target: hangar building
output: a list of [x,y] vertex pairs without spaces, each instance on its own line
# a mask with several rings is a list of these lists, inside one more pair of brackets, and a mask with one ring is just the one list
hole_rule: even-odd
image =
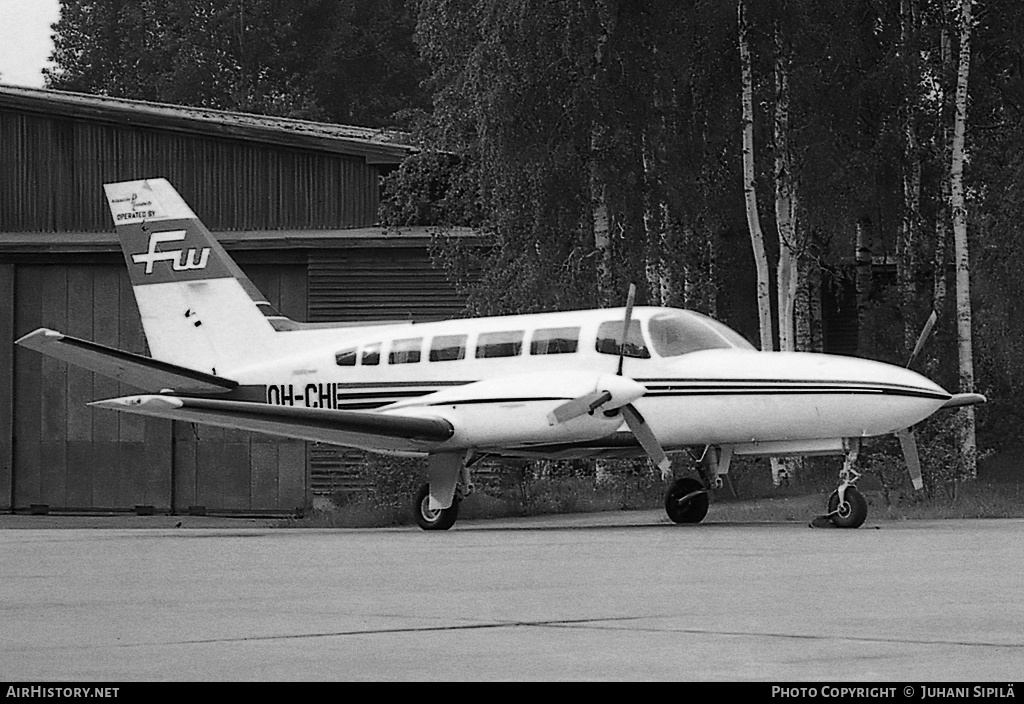
[[147,353],[140,320],[103,194],[102,183],[160,176],[167,177],[275,307],[296,320],[428,319],[458,315],[464,304],[428,258],[429,234],[420,227],[396,232],[375,227],[381,178],[414,150],[377,130],[0,85],[0,510],[30,510],[283,513],[309,508],[314,492],[329,492],[348,461],[339,449],[242,432],[90,409],[87,401],[131,393],[136,390],[12,344],[20,336],[41,326],[137,353]]

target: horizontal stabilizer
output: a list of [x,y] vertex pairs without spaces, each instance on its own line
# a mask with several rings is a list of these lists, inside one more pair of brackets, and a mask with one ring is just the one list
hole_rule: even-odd
[[238,386],[237,382],[231,380],[76,338],[45,328],[41,328],[17,340],[17,344],[147,391],[170,389],[178,392],[195,393],[214,393],[230,391]]
[[141,395],[92,402],[91,406],[152,416],[271,434],[307,440],[356,446],[381,445],[380,440],[388,438],[403,441],[442,442],[452,437],[454,429],[448,421],[438,418],[414,417],[376,411],[357,411],[291,407],[241,401],[157,395]]
[[944,403],[942,408],[953,408],[980,404],[984,403],[988,400],[984,395],[975,393],[957,393]]

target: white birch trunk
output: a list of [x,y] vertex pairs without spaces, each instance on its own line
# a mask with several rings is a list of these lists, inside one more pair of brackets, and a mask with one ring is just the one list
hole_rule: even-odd
[[743,176],[746,212],[757,276],[757,299],[759,318],[760,348],[764,351],[770,351],[774,348],[772,335],[769,269],[764,246],[764,240],[758,213],[755,183],[753,127],[754,123],[752,73],[746,17],[746,0],[738,0],[738,32],[742,82],[742,104]]
[[600,283],[606,285],[610,280],[610,264],[609,264],[611,244],[609,230],[609,219],[607,206],[603,199],[603,193],[593,204],[592,215],[593,221],[594,243],[595,249],[599,251],[598,277]]
[[[595,159],[592,156],[591,167],[590,189],[591,193],[591,226],[593,234],[593,243],[598,257],[596,267],[598,296],[602,303],[606,304],[613,300],[617,293],[609,290],[613,280],[611,274],[612,270],[611,261],[612,252],[610,230],[611,226],[609,210],[607,206],[605,186],[601,183]],[[591,141],[591,148],[592,154],[596,153],[596,138],[592,134]]]
[[[952,219],[956,265],[956,298],[960,383],[960,392],[974,392],[972,330],[972,313],[970,297],[969,254],[967,231],[967,216],[963,183],[963,174],[970,60],[971,18],[971,0],[961,0],[960,33],[960,47],[955,104],[955,113],[950,178]],[[977,476],[974,406],[967,406],[959,411],[962,420],[961,453],[962,460],[972,477]]]
[[796,207],[795,178],[789,141],[789,60],[785,42],[777,20],[774,35],[776,53],[775,68],[776,95],[773,128],[775,151],[775,211],[777,230],[779,238],[779,259],[777,271],[777,308],[780,351],[796,351],[795,326],[795,305],[799,276],[798,264],[799,254]]
[[[797,229],[795,174],[789,140],[789,51],[777,18],[774,24],[774,37],[775,53],[774,72],[776,93],[773,123],[773,138],[775,150],[774,176],[776,225],[779,241],[779,258],[776,273],[777,312],[779,337],[778,350],[787,352],[796,351],[796,302],[799,279],[799,249]],[[785,481],[795,481],[801,464],[797,458],[772,458],[773,481],[777,487]]]

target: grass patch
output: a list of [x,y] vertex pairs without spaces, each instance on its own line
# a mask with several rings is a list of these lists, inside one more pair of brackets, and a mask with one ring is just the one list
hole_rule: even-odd
[[[460,520],[661,508],[667,487],[644,462],[623,462],[604,474],[601,481],[569,465],[541,468],[531,463],[510,464],[477,484],[477,490],[460,504]],[[946,483],[923,493],[911,490],[903,468],[891,475],[867,472],[858,486],[869,502],[869,521],[982,518],[1024,518],[1024,487],[1017,472],[1019,462],[1014,463],[1013,471],[965,482]],[[789,486],[773,487],[767,461],[738,458],[729,474],[726,486],[711,494],[710,520],[718,522],[807,522],[825,512],[827,498],[837,485],[835,461],[808,461],[796,482]],[[335,495],[326,505],[284,525],[292,527],[337,527],[354,528],[414,525],[412,498],[424,480],[422,463],[408,460],[380,460],[366,466],[368,485],[366,490]]]
[[[944,495],[929,497],[921,495],[915,498],[906,498],[887,505],[883,492],[875,490],[863,491],[869,507],[868,521],[940,520],[945,519],[1008,518],[1024,518],[1024,484],[999,484],[977,481],[961,483],[954,499]],[[708,519],[717,522],[757,523],[762,522],[808,522],[814,517],[825,513],[826,503],[830,491],[801,495],[767,496],[741,501],[713,501]]]
[[[599,482],[592,477],[566,476],[534,476],[522,467],[514,467],[508,472],[499,474],[494,480],[477,485],[475,492],[462,501],[459,512],[459,519],[479,519],[569,513],[580,513],[661,507],[666,486],[649,471],[619,473]],[[410,525],[415,523],[412,503],[415,490],[423,478],[394,480],[395,473],[405,473],[408,467],[390,467],[392,479],[361,492],[337,494],[326,504],[308,513],[303,518],[286,521],[285,527],[338,527],[353,528]]]
[[959,483],[951,495],[941,495],[930,498],[905,499],[888,506],[881,507],[885,512],[885,518],[896,520],[944,519],[991,518],[1024,518],[1024,485],[1017,483],[991,483],[980,481]]

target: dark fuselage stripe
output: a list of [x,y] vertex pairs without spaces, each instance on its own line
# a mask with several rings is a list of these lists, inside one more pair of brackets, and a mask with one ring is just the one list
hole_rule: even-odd
[[649,390],[644,397],[706,396],[755,395],[882,395],[925,398],[940,400],[945,400],[948,396],[925,390],[850,387],[846,388],[831,387],[817,388],[808,387],[772,388],[750,388],[728,387],[715,389],[706,387],[702,388],[663,390]]
[[566,401],[571,400],[567,397],[508,397],[504,398],[492,398],[462,399],[454,401],[449,401],[426,404],[432,406],[457,405],[462,405],[492,403],[519,403],[530,402],[553,401]]
[[[702,397],[709,396],[848,395],[884,395],[945,400],[950,396],[926,389],[894,385],[876,385],[835,382],[807,382],[754,380],[750,382],[736,380],[687,382],[673,380],[672,384],[648,384],[644,398]],[[424,397],[443,388],[474,383],[469,382],[438,382],[337,384],[336,408],[377,408],[401,401]],[[462,405],[492,403],[514,403],[570,400],[565,396],[530,397],[470,398],[430,403],[424,405]]]

